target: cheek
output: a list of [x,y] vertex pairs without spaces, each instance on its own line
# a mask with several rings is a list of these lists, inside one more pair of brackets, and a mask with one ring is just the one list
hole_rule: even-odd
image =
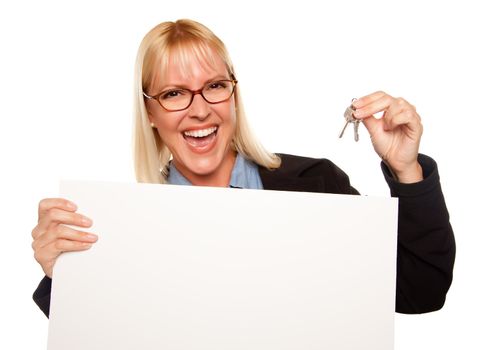
[[160,112],[157,108],[155,101],[151,101],[147,100],[145,102],[145,106],[148,116],[148,118],[151,124],[152,123],[157,124],[159,118],[155,117],[158,115],[160,115],[159,112]]
[[222,113],[223,120],[227,123],[231,123],[233,126],[234,128],[236,121],[236,109],[234,103],[231,103],[225,107],[220,113]]
[[233,103],[230,109],[230,119],[232,127],[232,137],[236,136],[235,135],[236,127],[237,124],[236,109],[234,104]]
[[174,150],[174,144],[178,142],[178,139],[181,133],[178,133],[178,129],[179,125],[173,120],[167,120],[161,119],[159,122],[155,123],[157,131],[161,139],[166,146],[171,149],[172,147]]
[[236,108],[234,104],[232,104],[230,108],[230,113],[233,124],[234,123],[236,122]]

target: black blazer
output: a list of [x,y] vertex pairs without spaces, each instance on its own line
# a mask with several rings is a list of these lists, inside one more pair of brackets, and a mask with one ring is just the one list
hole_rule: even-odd
[[[435,160],[420,154],[418,159],[423,169],[424,180],[414,184],[400,184],[393,179],[386,165],[382,162],[382,169],[393,196],[399,198],[398,243],[397,268],[396,311],[400,313],[422,313],[438,310],[443,306],[446,294],[451,284],[455,253],[455,242],[440,184],[438,172]],[[264,189],[277,190],[347,194],[360,194],[350,184],[347,175],[329,160],[302,157],[280,154],[282,160],[281,167],[275,170],[259,169]],[[34,293],[32,298],[48,318],[49,315],[51,284],[51,279],[45,276]]]

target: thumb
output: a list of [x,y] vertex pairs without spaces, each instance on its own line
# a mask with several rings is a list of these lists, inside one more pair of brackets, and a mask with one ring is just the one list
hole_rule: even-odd
[[384,122],[383,118],[377,119],[372,116],[367,117],[361,120],[368,131],[370,135],[371,136],[372,136],[378,132],[378,130],[382,130]]

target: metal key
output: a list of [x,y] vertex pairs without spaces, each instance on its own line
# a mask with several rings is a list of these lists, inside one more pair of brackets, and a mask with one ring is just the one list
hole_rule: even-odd
[[[344,126],[339,136],[340,139],[343,135],[345,130],[350,123],[354,123],[354,138],[356,142],[359,140],[358,128],[361,121],[353,116],[353,111],[354,113],[355,109],[351,104],[345,111],[344,113],[344,117],[346,121]],[[355,100],[353,98],[352,102]]]
[[360,123],[360,120],[354,118],[354,122],[353,120],[354,126],[354,138],[357,143],[359,140],[358,128]]

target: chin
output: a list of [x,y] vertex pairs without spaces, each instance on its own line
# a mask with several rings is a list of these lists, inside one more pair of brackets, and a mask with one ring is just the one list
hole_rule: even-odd
[[221,169],[225,163],[230,159],[230,152],[223,152],[219,151],[213,154],[201,154],[189,154],[189,158],[183,158],[184,161],[182,163],[185,170],[189,172],[198,176],[208,176],[213,174],[217,171]]
[[190,161],[186,164],[189,171],[196,175],[201,176],[205,176],[209,175],[213,173],[220,167],[221,161],[220,161],[213,159],[208,159],[204,158],[196,161]]
[[[215,184],[220,179],[225,179],[230,177],[235,157],[235,152],[231,149],[230,144],[226,138],[216,138],[209,143],[205,147],[194,147],[187,142],[176,149],[177,152],[173,152],[173,157],[176,161],[175,164],[177,169],[188,179],[192,182],[202,182],[206,181],[210,183],[212,180]],[[199,146],[205,146],[201,142]],[[194,180],[195,176],[198,178]]]

